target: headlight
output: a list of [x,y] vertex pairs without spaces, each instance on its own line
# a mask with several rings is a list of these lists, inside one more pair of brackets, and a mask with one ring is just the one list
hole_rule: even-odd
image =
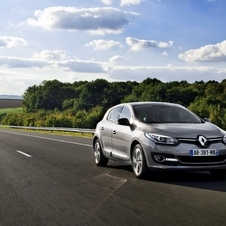
[[223,141],[226,145],[226,133],[223,138]]
[[[178,143],[178,140],[175,138],[167,136],[156,134],[149,133],[145,133],[145,136],[149,139],[153,140],[155,143],[160,144],[167,144],[174,145]],[[225,138],[225,143],[226,141],[226,136]]]

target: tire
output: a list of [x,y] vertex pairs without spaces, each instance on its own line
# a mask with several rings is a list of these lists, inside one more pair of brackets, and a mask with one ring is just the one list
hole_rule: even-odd
[[95,142],[93,149],[93,151],[94,161],[97,166],[106,166],[108,162],[108,158],[106,158],[103,154],[102,150],[101,145],[98,139]]
[[211,175],[217,178],[223,178],[221,179],[225,178],[226,174],[226,170],[222,169],[224,170],[210,170]]
[[142,148],[140,144],[137,144],[134,148],[132,152],[132,168],[134,173],[137,178],[143,178],[147,175],[148,169],[146,162],[145,156]]

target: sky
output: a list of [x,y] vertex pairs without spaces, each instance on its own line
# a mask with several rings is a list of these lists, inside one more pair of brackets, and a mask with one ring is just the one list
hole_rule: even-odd
[[91,81],[98,79],[105,79],[110,82],[117,81],[134,81],[141,82],[147,78],[156,78],[164,82],[185,80],[189,82],[214,80],[220,82],[226,77],[226,0],[84,0],[43,0],[39,1],[29,0],[0,0],[1,5],[0,12],[0,95],[23,95],[27,88],[34,85],[40,85],[43,81],[56,79],[62,82]]

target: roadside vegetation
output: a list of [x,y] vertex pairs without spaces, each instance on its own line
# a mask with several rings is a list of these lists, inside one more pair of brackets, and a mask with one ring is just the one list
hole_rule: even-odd
[[112,106],[123,102],[144,101],[161,101],[179,103],[188,108],[203,118],[206,117],[210,118],[212,122],[226,130],[226,79],[221,82],[213,80],[207,82],[199,81],[192,83],[184,81],[163,82],[157,79],[152,79],[148,78],[140,83],[131,81],[123,82],[109,82],[103,79],[99,79],[90,82],[86,81],[82,81],[71,83],[63,83],[56,80],[48,81],[44,81],[39,85],[35,85],[28,88],[23,95],[22,108],[22,112],[16,112],[0,113],[0,123],[4,125],[33,126],[84,128],[95,128],[96,124],[103,116],[106,110]]

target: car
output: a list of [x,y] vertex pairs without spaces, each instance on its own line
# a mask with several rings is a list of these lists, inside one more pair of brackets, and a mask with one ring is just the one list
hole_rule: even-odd
[[113,160],[132,165],[132,170],[137,178],[142,178],[154,170],[176,170],[199,171],[209,171],[213,176],[220,177],[225,177],[226,173],[226,132],[209,121],[208,118],[202,119],[194,113],[185,107],[179,104],[162,102],[132,102],[130,103],[124,103],[114,106],[107,111],[101,121],[97,123],[93,138],[93,158],[97,166],[106,166],[109,160]]

